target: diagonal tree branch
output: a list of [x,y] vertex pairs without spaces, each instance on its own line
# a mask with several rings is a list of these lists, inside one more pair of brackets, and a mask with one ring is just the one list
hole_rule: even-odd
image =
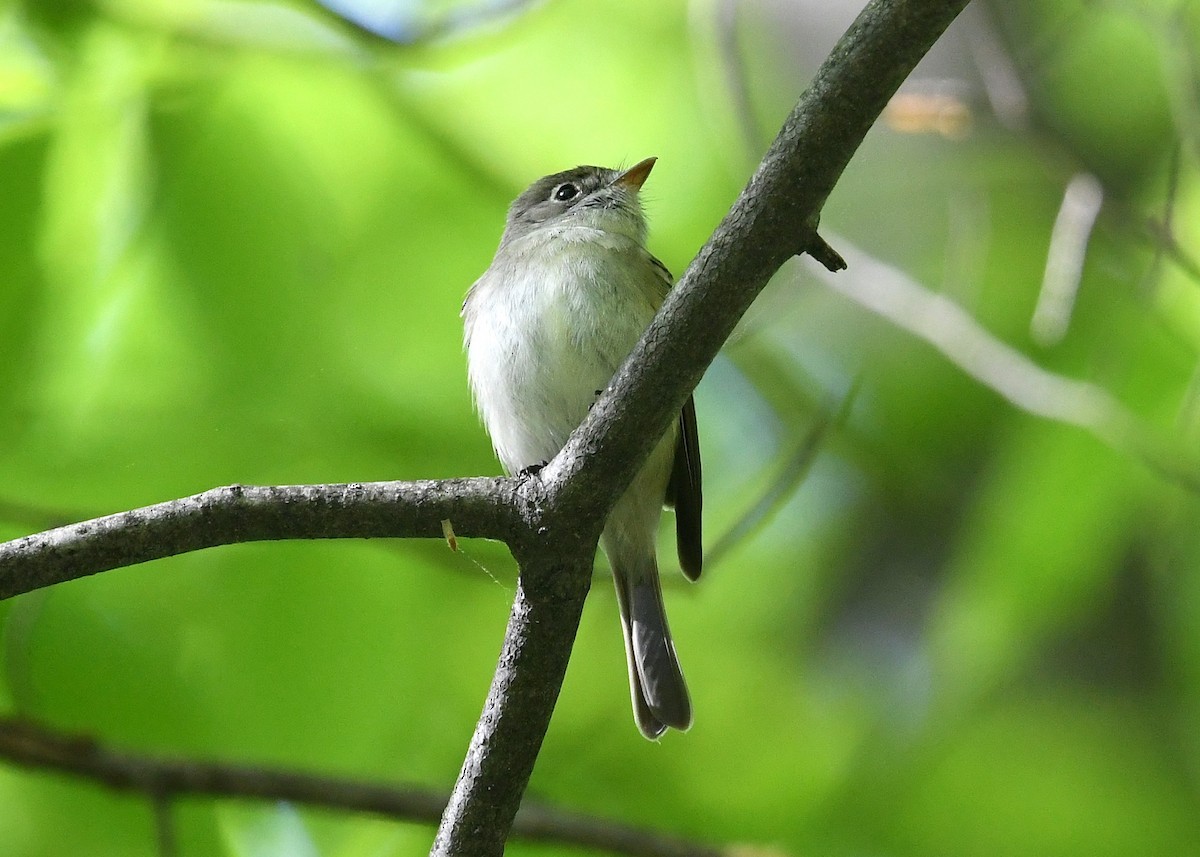
[[855,151],[898,87],[962,8],[968,0],[872,0],[835,46],[779,132],[745,189],[668,297],[653,324],[561,454],[541,474],[554,485],[552,495],[583,513],[610,508],[678,411],[753,300],[785,260],[798,253],[810,252],[826,265],[828,248],[815,231],[821,207]]
[[[749,184],[668,297],[651,326],[563,450],[539,473],[545,489],[543,544],[560,543],[559,558],[567,556],[563,535],[575,535],[586,554],[540,581],[526,578],[529,567],[515,548],[527,594],[547,584],[560,595],[555,607],[577,617],[587,587],[565,592],[570,584],[561,575],[572,566],[582,579],[590,574],[586,551],[595,551],[596,523],[604,519],[758,293],[788,257],[812,249],[821,261],[837,257],[815,233],[820,209],[855,150],[903,80],[968,0],[872,0],[833,50],[783,126]],[[496,717],[522,701],[510,693],[524,664],[517,654],[531,654],[513,634],[555,619],[551,610],[535,611],[519,619],[515,605],[498,671],[431,854],[435,857],[499,855],[520,794],[525,788],[550,719],[547,708],[528,711],[536,720]],[[545,681],[557,695],[577,626],[571,625],[558,639],[542,634],[547,650],[542,658],[527,657],[527,664],[547,669]],[[592,522],[587,533],[572,533],[572,523]]]
[[587,540],[543,557],[540,550],[525,554],[515,550],[520,568],[517,592],[496,671],[461,770],[444,813],[431,855],[501,855],[546,733],[568,663],[591,577],[598,530]]

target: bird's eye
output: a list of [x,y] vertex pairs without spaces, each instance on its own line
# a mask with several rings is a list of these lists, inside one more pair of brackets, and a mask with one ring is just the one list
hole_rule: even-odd
[[556,201],[567,201],[572,199],[579,194],[579,188],[575,185],[571,183],[564,183],[555,188],[552,195],[552,199]]

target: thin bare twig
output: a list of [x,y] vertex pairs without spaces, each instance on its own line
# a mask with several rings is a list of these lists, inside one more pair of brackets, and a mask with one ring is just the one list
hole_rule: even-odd
[[1193,282],[1200,283],[1200,263],[1179,242],[1175,234],[1175,211],[1180,190],[1183,155],[1182,146],[1176,145],[1168,162],[1167,180],[1161,217],[1147,217],[1141,226],[1153,245],[1153,257],[1140,285],[1142,291],[1149,293],[1154,290],[1161,276],[1165,260],[1169,259]]
[[705,558],[706,567],[710,568],[722,561],[725,556],[771,519],[804,481],[830,432],[843,423],[853,402],[857,389],[855,385],[838,402],[829,404],[819,412],[807,431],[784,456],[776,474],[762,494],[709,549]]
[[[1183,154],[1181,145],[1177,144],[1173,147],[1167,166],[1167,184],[1164,195],[1162,218],[1158,221],[1159,230],[1150,229],[1158,235],[1172,236],[1174,231],[1174,213],[1178,195]],[[1139,284],[1139,290],[1147,294],[1153,293],[1157,288],[1160,279],[1167,250],[1165,240],[1155,240],[1152,259],[1143,275]]]

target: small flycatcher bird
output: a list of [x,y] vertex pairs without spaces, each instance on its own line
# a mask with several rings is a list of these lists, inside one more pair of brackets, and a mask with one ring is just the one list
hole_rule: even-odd
[[[657,159],[649,158],[624,171],[585,165],[535,181],[510,207],[500,245],[488,270],[471,286],[462,308],[469,379],[476,404],[502,466],[511,475],[543,464],[557,454],[647,328],[673,283],[669,271],[645,248],[646,224],[638,194]],[[656,740],[669,727],[685,731],[692,723],[691,703],[668,627],[656,560],[656,534],[663,504],[675,508],[678,555],[684,575],[695,581],[701,572],[701,467],[694,405],[690,396],[677,422],[662,439],[609,516],[599,541],[612,567],[624,637],[635,721],[643,736]]]

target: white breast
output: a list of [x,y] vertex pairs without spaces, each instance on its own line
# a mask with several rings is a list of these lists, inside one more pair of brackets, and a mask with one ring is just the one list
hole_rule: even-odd
[[652,319],[667,287],[647,252],[632,238],[583,227],[541,229],[501,249],[489,270],[473,285],[463,309],[470,381],[477,406],[501,462],[509,474],[553,458],[577,426]]

